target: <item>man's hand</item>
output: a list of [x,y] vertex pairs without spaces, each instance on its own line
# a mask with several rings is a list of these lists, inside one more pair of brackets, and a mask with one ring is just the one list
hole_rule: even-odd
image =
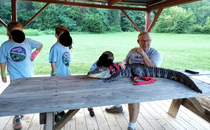
[[125,63],[126,64],[124,61],[121,61],[121,63],[120,61],[118,65],[123,69],[127,68],[126,67]]
[[143,56],[145,54],[143,49],[139,47],[135,47],[135,51],[139,54]]

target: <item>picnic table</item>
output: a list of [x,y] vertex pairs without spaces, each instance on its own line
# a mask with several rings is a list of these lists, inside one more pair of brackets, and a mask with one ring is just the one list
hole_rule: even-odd
[[[172,80],[161,78],[155,78],[157,79],[155,83],[147,85],[134,85],[130,78],[121,78],[117,81],[110,83],[104,83],[103,80],[91,78],[84,74],[67,76],[51,77],[46,76],[40,77],[35,77],[19,79],[12,81],[8,87],[4,91],[0,96],[0,116],[6,116],[26,114],[36,113],[40,113],[40,123],[45,124],[44,129],[49,130],[59,130],[82,108],[102,106],[120,104],[142,102],[162,100],[173,99],[173,100],[168,112],[171,116],[176,117],[177,113],[179,109],[180,105],[183,105],[202,117],[206,120],[210,122],[210,112],[201,106],[195,97],[210,95],[210,84],[204,82],[197,79],[190,77],[194,75],[186,73],[195,83],[203,92],[202,94],[197,92],[182,84],[178,82]],[[54,112],[60,110],[69,110],[65,116],[58,122],[54,126]],[[204,70],[196,70],[200,72],[199,75],[204,75],[210,77],[210,71]]]

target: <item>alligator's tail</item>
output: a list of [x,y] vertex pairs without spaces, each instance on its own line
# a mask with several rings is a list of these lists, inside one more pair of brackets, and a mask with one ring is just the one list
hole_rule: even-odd
[[148,77],[154,77],[165,78],[169,79],[174,80],[183,84],[200,93],[202,93],[202,92],[189,77],[183,73],[176,71],[168,69],[161,68],[155,67],[142,67],[143,71],[142,75]]

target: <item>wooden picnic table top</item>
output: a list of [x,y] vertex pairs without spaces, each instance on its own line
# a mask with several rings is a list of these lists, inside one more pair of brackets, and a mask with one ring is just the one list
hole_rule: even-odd
[[[0,116],[5,116],[25,114],[35,113],[50,112],[61,110],[67,110],[83,108],[100,106],[120,104],[128,103],[141,102],[162,100],[171,99],[175,99],[195,97],[210,95],[210,84],[205,83],[197,79],[191,78],[195,83],[203,92],[202,94],[195,91],[178,82],[172,80],[160,78],[155,78],[157,79],[155,83],[147,85],[134,85],[130,78],[121,78],[117,81],[110,83],[105,83],[101,80],[91,78],[86,75],[74,75],[70,76],[50,77],[36,77],[19,79],[12,81],[6,89],[0,96]],[[210,78],[210,71],[200,70],[200,74],[206,75]]]

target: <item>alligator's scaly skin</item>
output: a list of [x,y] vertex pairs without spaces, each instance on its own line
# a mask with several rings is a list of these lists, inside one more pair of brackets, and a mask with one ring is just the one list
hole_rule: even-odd
[[[130,65],[126,65],[126,68],[124,69],[119,68],[118,72],[112,75],[109,78],[103,77],[106,78],[105,81],[106,82],[110,82],[118,80],[118,78],[123,77],[133,77],[137,76],[142,77],[152,77],[165,78],[177,81],[200,93],[202,93],[202,92],[188,76],[180,72],[168,69],[161,68],[157,67],[151,67],[143,66],[139,64],[132,64]],[[95,77],[91,73],[90,71],[88,74],[91,77]],[[108,69],[105,71],[109,71],[109,69]],[[102,78],[101,76],[100,78]]]

